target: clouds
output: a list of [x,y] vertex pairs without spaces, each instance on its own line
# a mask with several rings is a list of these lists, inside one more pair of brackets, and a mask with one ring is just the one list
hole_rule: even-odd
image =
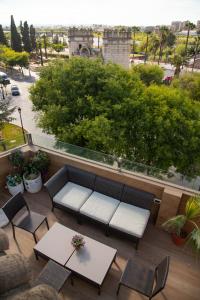
[[17,25],[20,20],[28,20],[29,23],[38,24],[95,24],[110,24],[139,25],[146,25],[169,24],[174,20],[186,20],[188,19],[195,22],[200,18],[200,0],[145,0],[141,1],[129,0],[100,0],[78,0],[74,1],[64,0],[51,1],[47,0],[0,0],[0,23],[6,24],[10,24],[10,15],[14,14]]

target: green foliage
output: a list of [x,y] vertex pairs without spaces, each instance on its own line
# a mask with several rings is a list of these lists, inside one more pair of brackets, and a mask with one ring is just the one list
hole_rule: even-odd
[[11,153],[9,157],[9,159],[11,163],[14,168],[23,168],[24,163],[25,161],[24,156],[21,150],[16,150],[12,152]]
[[34,50],[36,49],[36,40],[35,29],[33,25],[30,25],[30,35],[31,49]]
[[0,46],[0,61],[2,61],[6,66],[15,67],[13,66],[27,67],[29,63],[29,54],[26,52],[17,52],[9,48],[4,46]]
[[51,45],[52,49],[59,53],[59,52],[63,51],[64,47],[62,44],[56,43],[57,44],[53,44]]
[[11,108],[10,109],[11,104],[9,99],[0,99],[0,130],[2,129],[5,123],[5,122],[9,122],[13,120],[13,116],[12,118],[11,116],[15,109],[15,107]]
[[[115,64],[104,64],[99,60],[91,60],[84,58],[73,58],[68,61],[57,61],[42,69],[39,79],[31,89],[31,96],[35,110],[40,111],[40,126],[47,132],[53,134],[61,141],[70,143],[118,156],[165,170],[173,165],[181,173],[194,176],[200,173],[200,124],[199,119],[200,103],[192,103],[188,96],[180,90],[175,88],[157,85],[145,86],[140,79],[140,74],[133,69],[128,71]],[[147,81],[147,85],[152,81],[159,84],[163,75],[162,70],[153,67],[157,75],[150,71],[151,79]],[[148,66],[144,66],[146,73]]]
[[32,160],[32,164],[41,172],[43,173],[47,171],[50,163],[50,160],[47,154],[47,153],[44,152],[40,150],[37,151]]
[[186,204],[185,209],[185,214],[183,215],[178,215],[167,220],[162,226],[167,230],[170,232],[176,233],[179,236],[181,236],[181,232],[182,232],[186,223],[190,223],[193,225],[193,229],[189,235],[187,237],[188,243],[190,243],[194,246],[195,250],[199,252],[200,250],[200,229],[198,226],[196,221],[200,218],[200,196],[194,196],[189,198]]
[[21,30],[22,34],[22,39],[24,51],[28,52],[29,53],[30,53],[32,49],[31,44],[30,36],[29,31],[29,27],[27,21],[25,21],[23,26]]
[[14,20],[13,16],[11,14],[11,47],[14,51],[21,52],[22,50],[22,44],[21,37],[17,30]]
[[8,44],[6,37],[3,31],[2,25],[0,23],[0,44],[7,46]]
[[200,74],[198,73],[186,73],[182,75],[177,79],[173,81],[173,86],[182,90],[186,93],[187,93],[189,97],[193,100],[198,101],[200,101]]
[[186,224],[187,218],[186,216],[182,215],[178,215],[174,217],[173,217],[165,222],[164,224],[163,222],[163,227],[168,231],[172,233],[176,233],[179,236],[181,236],[182,231],[185,224]]
[[6,181],[7,185],[12,186],[12,187],[16,186],[22,182],[22,176],[21,178],[20,174],[16,174],[12,175],[8,175],[6,178]]
[[148,86],[152,84],[161,84],[164,76],[164,72],[160,67],[156,65],[144,64],[140,64],[138,65],[133,67],[133,71],[137,73],[142,81],[144,82],[144,84]]

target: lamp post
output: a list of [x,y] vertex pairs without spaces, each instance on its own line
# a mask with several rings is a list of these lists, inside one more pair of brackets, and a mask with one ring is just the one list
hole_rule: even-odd
[[24,143],[26,143],[26,141],[24,129],[21,115],[21,109],[22,108],[18,107],[18,110],[20,118],[21,126],[24,140]]

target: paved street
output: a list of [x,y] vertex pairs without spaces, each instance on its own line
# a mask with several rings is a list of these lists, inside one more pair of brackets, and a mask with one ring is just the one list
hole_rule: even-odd
[[[37,115],[36,113],[32,111],[32,103],[29,97],[29,89],[31,86],[35,81],[37,77],[37,73],[31,72],[31,78],[27,70],[25,70],[25,75],[24,77],[20,76],[14,76],[10,77],[11,81],[11,84],[15,84],[19,87],[20,91],[20,96],[12,96],[12,102],[11,102],[13,106],[20,107],[21,109],[22,118],[24,127],[28,132],[44,136],[42,135],[48,136],[44,133],[43,133],[41,129],[36,126]],[[21,126],[19,114],[17,108],[12,116],[16,119],[12,123]],[[10,93],[10,84],[7,88],[7,92]]]

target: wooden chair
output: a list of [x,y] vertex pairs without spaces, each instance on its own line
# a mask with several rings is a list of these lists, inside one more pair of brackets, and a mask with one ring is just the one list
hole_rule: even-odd
[[[30,210],[26,202],[21,193],[18,193],[10,199],[7,202],[2,208],[5,214],[9,220],[12,226],[13,234],[14,239],[16,239],[15,232],[15,227],[17,227],[29,232],[32,233],[35,241],[36,244],[37,242],[36,236],[35,232],[45,220],[47,228],[48,229],[49,229],[48,220],[47,222],[47,217],[44,216],[34,212]],[[26,210],[22,215],[18,216],[16,216],[18,213],[22,208],[26,208]]]
[[138,264],[132,260],[128,260],[127,264],[123,273],[120,280],[117,291],[118,296],[119,292],[121,285],[123,285],[140,293],[146,296],[150,299],[151,299],[160,292],[164,289],[168,275],[169,265],[170,258],[167,256],[160,262],[154,270],[150,269],[147,267],[140,264]]

